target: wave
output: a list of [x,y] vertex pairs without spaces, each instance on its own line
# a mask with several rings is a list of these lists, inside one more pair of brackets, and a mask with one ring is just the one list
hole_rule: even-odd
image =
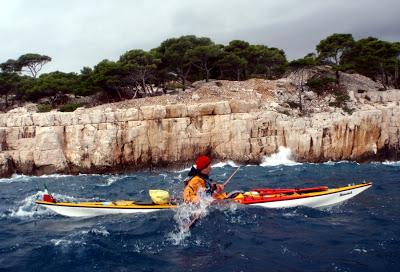
[[241,165],[236,164],[234,161],[230,160],[224,162],[220,162],[212,165],[212,168],[222,168],[226,166],[228,166],[236,168],[240,166]]
[[[53,214],[51,211],[43,207],[39,207],[35,202],[35,201],[43,198],[45,191],[39,191],[32,195],[26,197],[22,200],[17,203],[16,208],[8,210],[10,217],[29,217],[31,218],[37,216],[45,215],[49,215]],[[65,195],[54,193],[56,194],[52,194],[56,199],[63,202],[66,201],[70,202],[71,201],[80,201],[81,199]]]
[[[31,182],[33,178],[34,179],[51,179],[66,178],[75,176],[76,175],[62,174],[51,174],[38,176],[34,176],[19,174],[14,174],[9,178],[0,178],[0,183],[4,183],[23,182]],[[80,174],[77,176],[102,176],[99,174]]]
[[189,168],[185,168],[181,170],[178,170],[172,172],[177,173],[189,172],[191,168],[190,166]]
[[127,177],[126,175],[113,175],[109,177],[105,180],[105,182],[100,184],[96,184],[96,186],[102,187],[106,187],[110,186],[116,182]]
[[102,236],[106,237],[110,235],[110,234],[104,226],[99,226],[101,227],[97,227],[86,230],[82,230],[76,233],[73,233],[59,239],[51,239],[50,241],[54,246],[58,246],[65,247],[72,245],[86,245],[86,239],[88,235]]
[[8,178],[2,178],[0,179],[0,183],[5,183],[22,182],[27,182],[31,181],[32,177],[31,176],[23,175],[19,175],[15,174]]
[[260,166],[264,167],[269,166],[273,166],[284,165],[291,166],[296,165],[300,165],[303,163],[299,163],[291,159],[291,151],[290,149],[286,147],[280,146],[278,150],[278,153],[273,154],[270,156],[264,156],[260,165]]
[[386,161],[381,163],[384,165],[397,166],[400,166],[400,161]]
[[[219,162],[211,165],[212,168],[222,168],[226,166],[228,166],[236,168],[240,166],[240,165],[231,160],[227,160],[229,161]],[[181,173],[190,171],[190,170],[192,166],[191,167],[185,168],[181,170],[173,171],[175,173]]]
[[[361,164],[355,161],[341,160],[343,161],[333,161],[329,160],[329,161],[322,163],[324,165],[333,166],[333,165],[342,164],[355,164],[359,165]],[[321,164],[321,163],[308,163],[311,164]]]

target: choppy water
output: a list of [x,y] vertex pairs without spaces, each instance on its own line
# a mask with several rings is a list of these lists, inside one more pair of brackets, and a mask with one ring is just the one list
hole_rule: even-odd
[[[56,215],[44,209],[36,207],[33,201],[42,195],[45,183],[57,198],[65,200],[124,199],[147,200],[147,189],[152,188],[166,189],[179,198],[187,171],[138,172],[121,175],[110,175],[50,176],[36,177],[18,176],[0,181],[0,271],[253,271],[398,271],[400,266],[400,163],[357,164],[349,162],[317,164],[297,164],[279,165],[267,159],[262,166],[243,166],[228,186],[226,190],[248,189],[255,187],[294,187],[328,185],[339,186],[370,180],[375,183],[372,188],[343,204],[327,210],[318,210],[306,208],[284,209],[275,210],[234,205],[210,208],[207,215],[199,221],[189,233],[180,232],[176,211],[164,211],[139,215],[115,215],[93,218],[73,219]],[[216,180],[224,181],[234,169],[231,162],[214,166],[212,175]]]

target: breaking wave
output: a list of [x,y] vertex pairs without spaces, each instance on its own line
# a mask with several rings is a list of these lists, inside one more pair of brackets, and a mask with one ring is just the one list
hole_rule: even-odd
[[397,166],[400,166],[400,161],[386,161],[381,163],[384,165]]
[[[43,198],[45,191],[39,191],[32,195],[26,197],[22,200],[17,203],[15,209],[11,209],[8,211],[10,217],[32,217],[44,215],[49,215],[54,214],[49,210],[39,206],[34,202]],[[65,195],[54,193],[56,194],[52,194],[57,200],[62,201],[79,201],[80,199]]]
[[260,166],[264,167],[268,166],[272,166],[285,165],[290,166],[297,165],[301,165],[301,163],[295,162],[295,161],[291,159],[291,151],[290,149],[286,147],[280,146],[278,150],[278,153],[273,154],[270,156],[264,156],[260,165]]
[[235,168],[241,166],[237,164],[234,161],[230,160],[229,160],[225,162],[220,162],[212,165],[212,168],[222,168],[226,166],[230,166]]

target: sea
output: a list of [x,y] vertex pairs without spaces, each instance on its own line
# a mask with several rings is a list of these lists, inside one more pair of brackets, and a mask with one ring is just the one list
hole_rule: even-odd
[[[150,201],[148,189],[165,189],[179,202],[182,197],[183,183],[190,169],[166,170],[146,170],[121,174],[63,175],[32,176],[16,175],[7,179],[0,179],[0,271],[114,271],[174,271],[342,271],[400,271],[400,162],[378,162],[361,164],[349,161],[319,163],[299,163],[291,160],[290,151],[282,147],[278,153],[264,159],[260,165],[241,165],[239,170],[226,187],[226,191],[247,190],[254,188],[290,188],[324,186],[335,187],[372,180],[373,185],[370,189],[339,205],[321,209],[301,207],[285,209],[270,209],[232,204],[202,206],[201,217],[190,229],[184,228],[182,222],[187,219],[184,205],[175,210],[167,210],[143,214],[110,215],[90,218],[70,218],[59,215],[36,205],[34,201],[42,198],[46,187],[55,198],[61,201],[112,201],[120,199],[142,201]],[[211,178],[223,182],[240,166],[232,160],[213,164]]]

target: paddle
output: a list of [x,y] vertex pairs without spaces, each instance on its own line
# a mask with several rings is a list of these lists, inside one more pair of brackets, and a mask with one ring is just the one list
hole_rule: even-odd
[[[190,229],[192,225],[194,225],[199,218],[200,218],[201,214],[202,213],[196,213],[194,217],[193,219],[192,217],[192,219],[186,227],[185,225],[185,229],[188,230]],[[237,173],[240,168],[240,165],[231,175],[222,185],[225,187],[226,185],[227,184],[232,180],[233,176]]]
[[240,165],[231,175],[231,176],[221,185],[226,186],[226,184],[230,182],[230,181],[233,177],[238,171],[240,169]]

